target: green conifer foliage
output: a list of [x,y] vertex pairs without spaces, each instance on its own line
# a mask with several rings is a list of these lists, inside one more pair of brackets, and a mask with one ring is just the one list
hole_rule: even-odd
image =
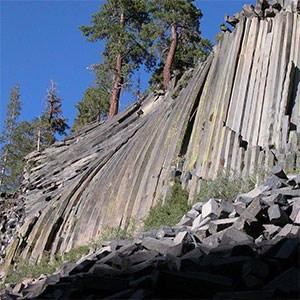
[[49,121],[47,112],[45,112],[40,116],[38,117],[33,119],[30,123],[32,136],[33,138],[34,150],[40,151],[48,147],[53,144],[56,140],[53,129],[50,124]]
[[19,167],[17,163],[18,151],[19,153],[18,145],[16,141],[17,136],[18,120],[20,113],[22,105],[20,99],[20,89],[19,84],[16,84],[11,91],[10,96],[10,100],[7,106],[7,110],[5,122],[1,135],[0,142],[1,140],[0,165],[0,190],[8,190],[16,188],[14,184],[15,180],[14,179],[15,173],[18,173]]
[[201,33],[199,28],[202,15],[201,10],[194,5],[192,0],[149,0],[149,11],[152,17],[152,21],[144,29],[147,35],[154,43],[151,50],[161,59],[149,83],[156,88],[162,88],[167,89],[171,78],[172,73],[175,69],[181,73],[188,68],[194,66],[197,61],[205,59],[211,49],[211,45],[209,41],[201,38]]
[[45,114],[41,117],[41,122],[46,123],[45,127],[49,126],[49,131],[53,133],[53,134],[57,133],[60,135],[66,135],[66,131],[69,127],[67,123],[67,119],[63,117],[62,110],[62,98],[58,97],[57,95],[57,91],[55,82],[52,79],[50,82],[50,87],[47,93],[46,102],[46,110]]
[[150,67],[153,63],[153,57],[148,53],[144,42],[140,35],[143,26],[149,22],[146,0],[108,0],[107,3],[102,5],[99,11],[92,15],[92,26],[80,26],[80,29],[88,41],[104,40],[105,44],[105,50],[102,56],[103,62],[96,67],[97,78],[112,82],[110,89],[110,103],[109,116],[110,118],[117,114],[119,109],[119,103],[121,91],[130,79],[133,72],[143,63]]
[[54,81],[51,81],[51,86],[47,93],[46,103],[47,107],[44,113],[39,117],[34,119],[30,122],[26,121],[18,122],[21,110],[21,105],[19,89],[19,84],[15,85],[10,94],[10,101],[7,107],[7,114],[4,127],[0,139],[1,144],[0,157],[0,190],[13,192],[17,190],[21,183],[23,178],[23,172],[25,161],[24,159],[26,155],[35,150],[41,151],[55,142],[55,134],[65,135],[68,128],[66,120],[62,115],[61,103],[62,99],[58,97]]
[[84,94],[82,100],[76,104],[77,111],[77,116],[72,127],[72,131],[76,131],[85,125],[95,122],[100,122],[102,118],[105,118],[108,112],[109,108],[109,103],[110,93],[106,90],[102,88],[98,87],[88,87]]

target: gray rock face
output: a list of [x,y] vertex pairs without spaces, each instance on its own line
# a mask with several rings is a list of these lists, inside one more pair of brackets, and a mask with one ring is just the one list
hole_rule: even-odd
[[[300,16],[297,10],[298,0],[280,1],[281,11],[276,3],[263,2],[262,11],[272,6],[277,11],[273,18],[260,17],[253,7],[244,8],[244,14],[239,15],[239,21],[231,34],[227,31],[205,63],[200,63],[196,69],[187,71],[174,87],[165,93],[150,94],[138,104],[134,104],[115,118],[104,123],[91,125],[40,153],[33,153],[28,156],[25,177],[22,187],[22,200],[25,204],[25,218],[16,238],[6,250],[6,263],[9,264],[16,250],[23,257],[33,262],[39,261],[45,251],[53,254],[66,252],[76,246],[83,245],[99,238],[105,226],[127,228],[133,218],[137,224],[137,230],[152,206],[160,200],[164,201],[170,190],[169,184],[178,174],[192,201],[200,189],[201,178],[214,178],[220,168],[235,169],[242,177],[258,167],[269,170],[276,162],[282,164],[286,172],[300,168],[299,138],[300,134],[299,104],[300,100],[299,74],[300,66]],[[251,194],[244,203],[235,206],[234,218],[252,198]],[[275,190],[279,187],[278,176],[269,182]],[[244,216],[245,220],[238,222],[246,228],[253,223]],[[194,222],[188,216],[183,222],[189,227]],[[300,220],[297,214],[294,219]],[[284,186],[285,182],[279,181]]]
[[[27,279],[15,286],[9,285],[0,295],[2,299],[134,299],[275,299],[299,299],[299,266],[300,226],[287,217],[299,203],[300,189],[295,190],[293,186],[276,190],[261,190],[260,194],[249,201],[235,218],[227,217],[221,213],[218,219],[214,220],[207,216],[206,205],[212,208],[212,200],[193,206],[204,208],[198,215],[187,212],[195,224],[191,227],[177,225],[173,227],[162,226],[155,238],[144,233],[140,239],[105,242],[101,248],[93,251],[73,265],[66,263],[55,274],[41,277],[37,279]],[[291,195],[290,203],[283,203],[267,205],[265,199],[269,197],[270,192],[280,194],[289,190]],[[206,226],[194,221],[200,216],[207,219]],[[233,204],[244,203],[242,197],[236,197]],[[272,224],[275,219],[278,225]],[[226,208],[221,202],[220,207]]]
[[0,196],[0,238],[0,265],[3,264],[6,256],[7,246],[12,242],[19,230],[24,221],[24,216],[25,212],[24,208],[24,204],[21,198],[16,195],[3,193]]

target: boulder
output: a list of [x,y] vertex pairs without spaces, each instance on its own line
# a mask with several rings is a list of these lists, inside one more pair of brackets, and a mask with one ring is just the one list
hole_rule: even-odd
[[215,199],[211,198],[202,206],[202,218],[204,219],[208,217],[209,217],[212,219],[214,219],[218,217],[220,213],[220,206],[218,202]]
[[276,204],[274,205],[273,205],[268,208],[268,216],[271,223],[275,225],[284,225],[289,222],[289,219],[285,212],[279,207],[280,206]]

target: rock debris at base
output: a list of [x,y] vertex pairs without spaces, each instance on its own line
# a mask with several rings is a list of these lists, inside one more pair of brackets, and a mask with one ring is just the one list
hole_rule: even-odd
[[49,276],[42,276],[36,280],[28,279],[14,286],[8,285],[0,299],[157,299],[299,299],[299,262],[300,200],[299,175],[289,179],[284,179],[285,174],[274,167],[274,174],[262,185],[249,192],[228,200],[210,199],[204,203],[198,202],[185,214],[175,227],[164,227],[144,233],[136,240],[119,240],[104,243],[101,248],[83,258],[76,264],[65,263],[59,271]]

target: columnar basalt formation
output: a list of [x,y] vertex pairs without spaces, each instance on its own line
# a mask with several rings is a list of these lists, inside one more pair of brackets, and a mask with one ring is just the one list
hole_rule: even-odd
[[[239,15],[239,22],[233,33],[225,32],[222,39],[215,49],[213,62],[200,97],[200,101],[185,159],[184,171],[194,174],[192,179],[188,184],[192,196],[199,187],[199,178],[213,177],[221,166],[228,167],[246,173],[258,166],[267,168],[273,165],[274,161],[284,164],[287,169],[291,170],[300,168],[299,151],[299,135],[300,131],[299,106],[300,90],[299,86],[300,74],[300,19],[297,10],[298,1],[258,1],[256,8],[246,5],[243,9],[244,15]],[[275,6],[278,12],[272,18],[264,16],[267,10]]]
[[26,204],[26,217],[17,237],[7,252],[7,263],[18,254],[34,263],[40,259],[45,251],[53,254],[70,250],[74,246],[86,244],[99,237],[104,226],[126,228],[133,219],[139,224],[159,199],[164,199],[175,176],[180,177],[184,188],[188,189],[191,200],[199,190],[202,178],[213,178],[220,168],[231,168],[244,175],[252,171],[257,166],[267,169],[277,163],[283,164],[286,171],[300,170],[299,138],[300,134],[300,27],[299,0],[275,1],[258,1],[257,7],[245,6],[240,14],[225,19],[235,26],[231,33],[226,31],[211,55],[194,70],[187,71],[171,90],[165,93],[151,94],[116,117],[101,124],[91,125],[40,153],[33,153],[28,156],[26,173],[22,188],[22,196]]

